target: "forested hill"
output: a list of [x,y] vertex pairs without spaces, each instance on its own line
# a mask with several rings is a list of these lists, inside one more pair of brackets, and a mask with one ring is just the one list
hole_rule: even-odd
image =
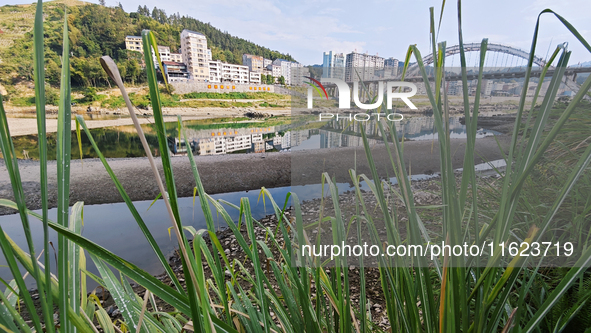
[[[137,83],[144,79],[140,69],[140,63],[137,52],[126,52],[124,40],[127,35],[140,35],[143,29],[149,29],[154,32],[160,45],[169,46],[172,52],[177,52],[180,46],[180,33],[184,28],[205,33],[214,59],[240,64],[244,53],[259,55],[272,59],[281,58],[293,60],[290,55],[271,50],[230,34],[186,15],[174,14],[169,16],[162,10],[155,8],[139,7],[137,12],[128,13],[121,7],[109,7],[72,0],[57,0],[44,3],[46,50],[46,72],[49,83],[57,85],[59,81],[59,57],[62,53],[62,35],[64,8],[67,8],[71,47],[72,85],[81,86],[100,86],[108,84],[98,60],[101,55],[109,55],[118,63],[123,75],[128,81]],[[19,82],[32,80],[32,29],[35,9],[34,5],[0,6],[0,81],[7,88]]]

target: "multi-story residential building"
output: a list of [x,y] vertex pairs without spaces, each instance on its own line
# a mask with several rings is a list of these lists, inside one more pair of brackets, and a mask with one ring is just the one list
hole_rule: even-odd
[[242,150],[251,149],[252,142],[251,137],[251,135],[240,135],[242,136],[227,137],[225,142],[226,148],[226,152],[229,153]]
[[291,62],[284,59],[277,59],[273,61],[272,65],[279,66],[280,66],[281,73],[280,76],[284,76],[286,86],[291,84]]
[[188,75],[187,70],[185,64],[176,62],[168,61],[162,61],[165,75],[168,82],[179,82],[188,80]]
[[273,61],[269,59],[263,58],[263,67],[265,68],[269,65],[271,65]]
[[[209,74],[210,72],[209,81],[212,82],[230,82],[240,84],[248,84],[250,79],[249,74],[248,67],[246,66],[225,63],[220,61],[208,61]],[[259,75],[259,83],[260,81],[260,73]]]
[[199,32],[191,31],[186,29],[181,32],[180,40],[181,42],[181,51],[184,62],[186,64],[190,79],[197,81],[205,82],[209,81],[210,77],[208,60],[211,56],[211,52],[207,47],[207,39],[205,35]]
[[273,146],[278,147],[280,146],[281,149],[286,149],[291,147],[291,136],[289,132],[285,133],[282,137],[279,132],[275,132],[275,136],[273,138]]
[[126,49],[143,53],[143,46],[142,37],[140,36],[126,36],[125,39]]
[[323,68],[322,77],[327,78],[335,78],[339,79],[344,80],[345,72],[345,59],[343,53],[334,53],[331,51],[323,53]]
[[215,145],[214,138],[206,138],[202,139],[199,139],[198,142],[199,155],[214,155],[215,149]]
[[171,61],[179,63],[183,63],[183,58],[181,53],[170,53],[170,61]]
[[226,152],[226,138],[222,137],[215,137],[213,141],[214,141],[214,154],[216,155],[221,154],[225,154]]
[[159,44],[158,48],[158,52],[160,56],[160,60],[163,61],[171,61],[170,51],[170,47],[166,46],[160,46]]
[[392,58],[385,59],[384,62],[384,76],[387,77],[395,77],[398,75],[399,61],[400,60],[390,57]]
[[[143,53],[143,44],[142,37],[138,36],[126,36],[125,41],[127,51],[128,50],[139,52]],[[170,52],[170,48],[166,46],[162,46],[158,45],[157,47],[160,57],[161,61],[175,61],[171,57],[172,53]],[[155,55],[153,55],[153,60],[156,65],[157,63],[157,59]],[[177,62],[182,62],[181,60]]]
[[263,75],[269,75],[273,76],[273,71],[271,69],[265,68],[264,67],[262,74]]
[[346,55],[345,70],[345,81],[350,82],[362,80],[362,81],[367,80],[375,79],[375,71],[380,70],[384,68],[384,58],[374,55],[370,55],[353,52]]
[[275,78],[278,79],[281,75],[281,66],[280,66],[272,64],[267,66],[267,70],[270,71],[271,75]]
[[252,70],[249,74],[249,82],[252,83],[257,84],[261,84],[261,73],[259,72],[252,72]]
[[221,82],[222,72],[222,62],[220,61],[208,61],[209,71],[210,76],[209,78],[209,82]]
[[249,54],[243,54],[242,60],[242,64],[248,67],[251,72],[254,72],[261,73],[264,67],[264,60],[262,56],[258,56]]

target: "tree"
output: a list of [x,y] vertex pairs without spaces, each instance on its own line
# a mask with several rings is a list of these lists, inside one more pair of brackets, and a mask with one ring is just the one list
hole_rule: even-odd
[[99,4],[102,6],[106,6],[106,1],[104,0],[99,0]]
[[279,78],[279,82],[281,85],[285,85],[285,80],[284,76],[280,76]]

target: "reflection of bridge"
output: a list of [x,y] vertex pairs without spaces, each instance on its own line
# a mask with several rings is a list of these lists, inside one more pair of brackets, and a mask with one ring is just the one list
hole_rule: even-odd
[[[483,68],[483,79],[491,80],[521,78],[525,77],[526,70],[526,66],[510,67],[503,66],[503,59],[497,67],[497,61],[493,60],[491,66]],[[500,44],[489,43],[487,46],[487,54],[491,53],[504,54],[519,58],[520,59],[529,60],[529,53],[519,49]],[[591,73],[591,67],[568,67],[565,71],[562,81],[568,88],[574,92],[578,91],[579,86],[576,82],[577,73]],[[396,76],[388,76],[376,77],[362,80],[372,91],[376,91],[380,81],[387,81],[400,80],[400,73]],[[418,65],[416,63],[408,67],[404,81],[413,82],[424,82],[423,78],[420,73]],[[445,77],[445,81],[459,81],[463,79],[458,67],[451,68],[446,68]],[[546,61],[540,57],[534,56],[533,63],[538,66],[531,69],[531,77],[539,77],[542,72],[542,67],[546,66]],[[480,52],[481,43],[469,43],[464,45],[464,52]],[[460,53],[460,49],[459,44],[451,47],[446,48],[446,57],[452,56]],[[473,80],[478,78],[478,68],[470,67],[467,76],[467,80]],[[338,90],[335,85],[328,83],[325,86],[329,92],[332,92],[332,96],[338,96]],[[433,55],[432,53],[422,58],[423,65],[427,66],[433,63]],[[556,70],[554,66],[550,66],[545,76],[547,78],[552,77]],[[427,68],[429,82],[434,80],[433,70],[432,66]],[[352,82],[347,83],[352,87]]]

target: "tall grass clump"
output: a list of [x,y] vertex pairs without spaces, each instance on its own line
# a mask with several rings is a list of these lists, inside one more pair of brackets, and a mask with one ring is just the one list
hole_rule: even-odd
[[[0,145],[14,193],[14,201],[0,199],[0,204],[18,210],[28,245],[26,250],[20,249],[0,227],[0,247],[15,279],[2,282],[6,288],[0,291],[0,330],[10,332],[187,332],[370,332],[384,330],[375,324],[368,309],[367,265],[361,256],[358,260],[360,288],[358,303],[352,302],[350,261],[339,255],[330,265],[302,255],[302,247],[310,243],[299,200],[294,192],[277,202],[264,187],[260,195],[270,203],[279,224],[273,230],[253,219],[249,200],[243,197],[238,205],[214,200],[205,193],[194,156],[187,156],[195,179],[195,191],[207,224],[201,231],[182,223],[162,110],[162,101],[151,54],[158,56],[156,40],[151,31],[142,32],[147,79],[164,176],[163,180],[114,61],[107,56],[100,58],[104,70],[121,91],[153,171],[178,245],[183,279],[174,272],[130,198],[105,159],[82,117],[76,117],[78,138],[83,130],[170,280],[167,284],[81,235],[84,206],[81,201],[69,206],[69,183],[71,134],[69,54],[67,17],[64,21],[62,69],[57,146],[58,222],[48,220],[47,136],[45,131],[42,2],[38,1],[34,32],[34,55],[42,205],[41,215],[27,209],[17,161],[4,110],[0,102]],[[581,312],[590,296],[587,268],[591,262],[591,248],[582,241],[579,258],[552,283],[548,283],[540,260],[518,255],[508,261],[496,254],[483,263],[448,255],[434,258],[377,256],[380,285],[390,332],[572,332],[570,324]],[[526,244],[553,238],[553,221],[580,178],[585,177],[591,158],[591,144],[576,144],[578,155],[572,158],[566,177],[558,184],[547,211],[529,214],[531,221],[515,229],[513,221],[524,215],[524,192],[544,154],[548,151],[591,86],[591,77],[582,84],[579,91],[559,114],[553,113],[554,100],[571,54],[563,44],[556,49],[544,70],[557,63],[546,94],[537,109],[538,89],[531,105],[525,99],[538,38],[539,21],[536,26],[505,172],[492,211],[484,211],[474,167],[474,155],[480,94],[487,40],[482,40],[478,83],[474,102],[469,101],[465,53],[461,52],[464,113],[468,135],[463,172],[458,183],[453,169],[445,79],[446,42],[436,43],[435,16],[431,8],[431,25],[435,80],[433,86],[426,84],[427,94],[433,110],[440,154],[442,212],[440,238],[452,244],[497,244],[517,240]],[[399,186],[380,181],[365,131],[361,131],[370,174],[349,170],[356,198],[356,233],[368,232],[372,244],[382,245],[370,207],[361,189],[362,181],[369,187],[385,224],[388,244],[424,244],[432,241],[420,217],[395,125],[378,123]],[[334,216],[320,216],[318,222],[329,221],[334,245],[347,240],[350,231],[342,215],[336,181],[325,174],[319,176],[327,187]],[[215,231],[214,214],[225,220],[245,257],[244,261],[227,257]],[[85,287],[88,276],[110,292],[122,316],[114,322],[95,293]],[[30,216],[44,225],[44,243],[42,251],[33,246],[30,229]],[[57,275],[51,274],[49,228],[58,232]],[[404,72],[414,55],[425,83],[430,81],[418,47],[410,46]],[[40,299],[35,303],[26,288],[19,264],[35,279]],[[553,14],[591,53],[591,46],[569,22],[549,9],[540,14]],[[401,198],[407,221],[402,221],[389,200],[392,196]],[[574,295],[573,286],[579,285],[576,302],[564,305],[564,297]],[[86,271],[87,258],[93,261],[99,272],[98,276]],[[583,227],[590,210],[588,200],[581,209]],[[132,289],[129,279],[143,287],[143,298]],[[462,47],[461,6],[458,1],[459,42]],[[186,139],[184,125],[179,117],[177,134]],[[239,210],[238,224],[231,218],[228,209]],[[406,240],[397,229],[406,223]],[[257,229],[265,230],[265,239],[257,239]],[[160,310],[162,302],[173,308],[172,312]],[[565,311],[557,317],[554,311],[558,305]],[[547,293],[536,292],[543,281]],[[211,277],[205,276],[205,264],[211,269]],[[377,111],[390,113],[383,104]],[[293,214],[286,212],[291,199]],[[44,265],[37,260],[43,254]],[[53,316],[56,305],[59,315]]]

